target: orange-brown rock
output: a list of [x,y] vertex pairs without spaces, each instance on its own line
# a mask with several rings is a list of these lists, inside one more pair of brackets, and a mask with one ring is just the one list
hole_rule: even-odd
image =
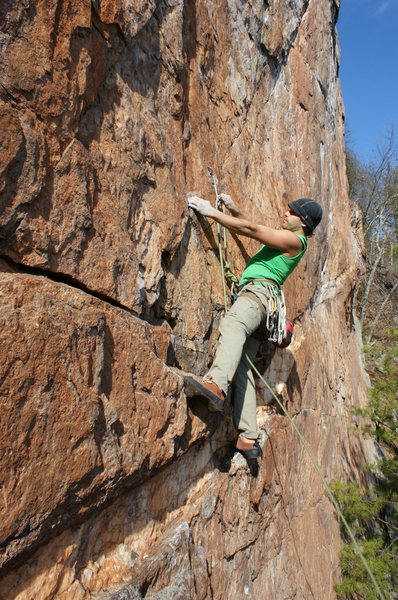
[[[298,319],[295,342],[282,358],[280,352],[260,363],[311,446],[327,479],[355,475],[366,451],[352,431],[351,405],[363,402],[366,392],[351,304],[362,255],[348,200],[344,158],[343,113],[338,76],[339,59],[335,28],[339,2],[332,0],[208,1],[44,0],[6,1],[0,5],[0,203],[1,401],[2,540],[0,598],[26,600],[107,598],[240,599],[335,598],[340,542],[338,523],[311,464],[287,420],[275,407],[259,407],[259,419],[268,436],[258,479],[251,478],[241,455],[225,464],[233,434],[228,414],[224,420],[185,398],[181,379],[172,366],[202,374],[211,360],[223,301],[214,226],[187,211],[184,195],[190,189],[212,197],[206,167],[214,168],[221,187],[252,217],[275,227],[287,201],[299,196],[314,196],[323,204],[325,217],[303,262],[284,287],[291,316]],[[238,273],[256,243],[230,237],[229,262]],[[259,388],[259,403],[270,400]]]
[[66,285],[49,281],[44,277],[1,272],[1,336],[3,352],[1,358],[3,413],[0,436],[5,442],[2,463],[3,514],[1,536],[7,543],[2,564],[66,524],[83,517],[92,506],[98,507],[125,487],[141,481],[176,457],[198,438],[208,435],[208,427],[194,416],[188,423],[186,403],[181,393],[182,379],[166,367],[170,333],[163,327],[153,328],[130,314]]

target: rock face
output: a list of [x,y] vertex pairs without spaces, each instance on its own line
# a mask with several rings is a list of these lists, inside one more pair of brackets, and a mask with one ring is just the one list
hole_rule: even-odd
[[[363,402],[366,391],[352,315],[352,298],[361,256],[347,194],[335,24],[339,5],[334,0],[188,1],[67,0],[5,1],[1,3],[0,178],[1,425],[2,529],[0,599],[120,599],[335,598],[334,583],[338,580],[339,526],[310,462],[287,421],[274,406],[259,406],[259,419],[268,436],[258,479],[252,479],[241,456],[226,461],[233,432],[229,419],[210,414],[204,405],[186,401],[176,367],[202,374],[211,361],[223,301],[213,226],[187,211],[184,195],[190,189],[211,197],[207,166],[214,168],[220,183],[253,218],[275,227],[288,200],[305,195],[319,198],[326,213],[305,260],[284,287],[291,316],[298,319],[294,346],[260,363],[311,446],[327,479],[355,474],[365,451],[353,433],[349,406]],[[237,273],[256,244],[230,237],[229,262]],[[259,388],[259,405],[270,400]]]

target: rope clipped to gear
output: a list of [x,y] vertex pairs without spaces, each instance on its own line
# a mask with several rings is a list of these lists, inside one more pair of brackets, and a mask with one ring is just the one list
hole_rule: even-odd
[[[217,223],[217,242],[219,255],[221,274],[223,289],[224,307],[226,312],[228,309],[228,299],[226,287],[226,278],[228,281],[232,295],[234,292],[234,287],[238,285],[239,281],[233,272],[227,259],[228,245],[226,228]],[[223,206],[218,193],[218,182],[213,171],[210,167],[208,168],[209,176],[215,195],[215,208],[218,210],[223,211]]]
[[[370,567],[368,562],[363,554],[350,526],[344,516],[332,491],[324,476],[307,440],[298,428],[284,406],[268,383],[255,366],[249,356],[245,353],[244,358],[269,391],[289,421],[293,430],[297,435],[301,444],[309,457],[312,464],[327,495],[332,503],[352,542],[354,547],[370,578],[377,594],[381,600],[387,600],[382,592]],[[227,251],[227,235],[226,228],[217,223],[218,246],[223,287],[225,313],[228,309],[228,305],[225,279],[230,271],[232,278],[232,285],[238,283],[238,280],[230,269],[228,264],[225,259]],[[217,180],[212,169],[209,167],[209,176],[215,192],[215,206],[218,210],[222,210],[222,204],[219,199],[217,188]]]

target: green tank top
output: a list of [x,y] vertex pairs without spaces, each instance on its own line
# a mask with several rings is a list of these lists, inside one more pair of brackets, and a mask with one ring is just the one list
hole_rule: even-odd
[[239,284],[241,286],[253,279],[269,279],[274,281],[281,286],[282,286],[287,277],[291,274],[303,256],[307,248],[307,239],[305,235],[301,234],[296,234],[301,240],[303,247],[299,254],[293,257],[284,256],[280,250],[272,248],[264,244],[257,253],[251,258],[242,274]]

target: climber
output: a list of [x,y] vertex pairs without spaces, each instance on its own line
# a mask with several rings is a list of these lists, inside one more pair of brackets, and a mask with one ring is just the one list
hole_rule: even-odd
[[236,449],[242,453],[249,463],[261,457],[256,412],[256,398],[254,378],[245,356],[254,361],[260,342],[257,330],[263,325],[267,327],[270,337],[277,335],[284,325],[281,286],[297,265],[307,249],[307,240],[321,220],[323,211],[320,205],[312,199],[304,198],[290,202],[283,218],[282,229],[276,229],[253,222],[240,212],[229,195],[221,194],[218,198],[231,214],[225,213],[213,207],[209,201],[194,195],[188,196],[188,206],[198,213],[219,223],[233,233],[254,239],[264,244],[248,263],[240,279],[238,298],[221,321],[219,341],[211,368],[198,384],[198,392],[207,397],[214,410],[222,410],[229,387],[233,383],[233,420],[238,433]]

